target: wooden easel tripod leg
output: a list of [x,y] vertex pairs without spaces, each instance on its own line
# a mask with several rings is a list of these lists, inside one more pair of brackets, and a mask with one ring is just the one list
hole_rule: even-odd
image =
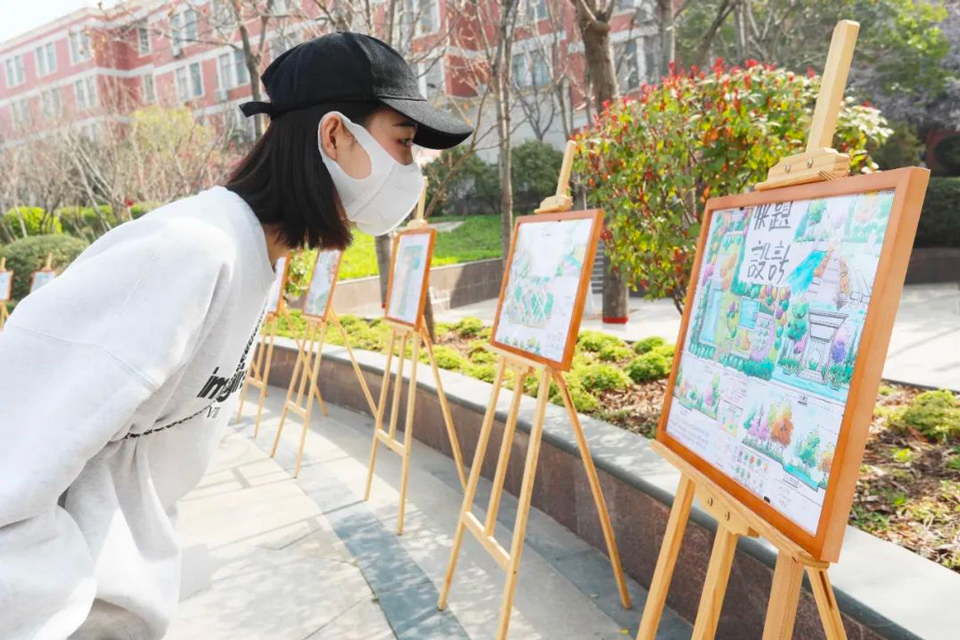
[[496,408],[506,368],[506,361],[501,357],[498,364],[489,402],[481,427],[478,441],[457,524],[444,584],[438,602],[438,608],[442,610],[446,609],[450,591],[465,532],[465,516],[471,512],[479,481],[481,469],[491,434],[496,412]]
[[622,568],[620,557],[609,514],[593,459],[576,410],[563,376],[554,371],[553,377],[560,390],[562,397],[570,418],[595,504],[597,508],[605,541],[610,559],[622,604],[626,608],[631,608],[631,601]]
[[715,636],[721,610],[737,545],[739,534],[718,524],[714,543],[692,636],[692,640],[712,640]]
[[[265,343],[264,336],[261,334],[261,339],[257,347],[256,352],[251,364],[248,368],[247,376],[242,387],[238,408],[235,420],[239,421],[241,417],[243,407],[251,380],[258,381],[262,367],[263,359],[265,355]],[[254,435],[256,437],[256,429]]]
[[439,370],[435,357],[432,343],[426,328],[421,327],[420,331],[427,351],[429,360],[433,373],[440,405],[458,474],[462,489],[466,487],[466,478],[461,451],[448,404],[442,385]]
[[545,371],[542,375],[538,390],[536,407],[528,443],[527,453],[520,493],[518,497],[518,511],[514,529],[510,552],[510,562],[508,566],[503,598],[500,611],[496,640],[505,640],[507,637],[523,548],[541,442],[546,408],[548,400],[550,376]]
[[[390,383],[392,358],[397,339],[397,332],[394,328],[391,332],[390,340],[387,352],[387,357],[381,389],[380,400],[372,439],[371,452],[368,465],[368,473],[364,496],[365,501],[369,500],[374,472],[378,446],[379,442],[378,435],[382,428],[386,410],[386,404]],[[399,408],[399,390],[401,385],[406,343],[406,335],[401,340],[401,349],[399,357],[397,376],[397,386],[394,390],[393,407],[390,423],[394,423]]]
[[304,336],[304,342],[299,349],[280,420],[271,453],[271,457],[275,456],[292,400],[294,388],[297,388],[297,397],[295,403],[299,407],[304,395],[307,378],[306,374],[314,347],[316,339],[317,325],[309,325]]
[[813,593],[824,628],[827,640],[846,640],[846,635],[833,589],[825,567],[818,567],[808,566],[807,571]]
[[261,423],[263,406],[267,391],[266,390],[267,384],[269,380],[269,375],[271,367],[273,350],[278,329],[279,322],[279,318],[275,318],[271,326],[265,362],[261,370],[260,379],[262,383],[259,390],[258,408],[254,432],[254,438],[258,435],[259,428]]
[[637,640],[654,640],[666,601],[667,595],[689,516],[694,493],[694,483],[687,475],[682,475],[668,520],[663,542],[653,576],[640,624]]
[[[415,414],[415,408],[417,388],[417,377],[420,342],[420,336],[416,333],[412,333],[413,341],[412,365],[408,390],[407,404],[406,408],[407,412],[405,424],[403,454],[397,533],[402,536],[404,527],[405,511],[412,444],[413,419]],[[401,380],[398,380],[396,390],[400,389]]]
[[368,386],[351,348],[348,336],[341,324],[338,316],[332,307],[329,312],[329,316],[336,326],[342,338],[353,368],[355,372],[371,412],[371,416],[377,416],[377,409]]
[[[319,401],[323,416],[328,415],[319,390],[318,383],[319,371],[322,359],[322,351],[328,325],[325,321],[320,323],[320,335],[315,353],[313,353],[314,344],[310,347],[311,352],[305,360],[303,376],[309,380],[310,390],[307,395],[306,407],[295,469],[294,478],[298,477],[302,461],[306,435],[309,428],[314,396]],[[312,353],[313,363],[311,368],[307,368]]]

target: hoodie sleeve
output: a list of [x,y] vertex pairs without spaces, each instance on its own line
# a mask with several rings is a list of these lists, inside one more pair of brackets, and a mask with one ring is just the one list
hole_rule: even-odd
[[0,596],[0,637],[66,637],[85,619],[94,596],[93,561],[77,526],[57,501],[87,464],[107,443],[125,436],[134,413],[188,358],[196,346],[214,304],[220,272],[210,256],[210,247],[199,248],[196,241],[157,236],[131,224],[103,237],[57,279],[21,301],[0,335]]

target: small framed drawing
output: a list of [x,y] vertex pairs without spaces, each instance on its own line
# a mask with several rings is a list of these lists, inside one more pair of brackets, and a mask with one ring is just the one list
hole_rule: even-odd
[[303,308],[303,315],[314,320],[325,320],[329,311],[343,255],[342,251],[333,250],[318,252]]
[[29,293],[33,293],[55,279],[56,275],[54,270],[36,270],[32,275]]
[[421,228],[402,231],[395,236],[388,285],[388,293],[385,316],[389,320],[415,328],[422,317],[426,296],[430,264],[437,230],[430,228]]
[[279,313],[282,308],[283,302],[283,289],[288,275],[289,267],[289,261],[287,257],[282,257],[277,260],[275,267],[276,276],[268,296],[266,310],[268,318],[274,316]]
[[0,303],[11,301],[12,293],[12,282],[13,272],[8,270],[0,270]]
[[527,216],[517,220],[507,261],[491,337],[491,345],[548,365],[560,371],[569,370],[576,343],[602,223],[602,213],[599,209]]

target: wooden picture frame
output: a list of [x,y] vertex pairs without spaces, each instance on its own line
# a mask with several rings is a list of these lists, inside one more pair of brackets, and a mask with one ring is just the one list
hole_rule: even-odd
[[[12,291],[13,271],[3,269],[5,270],[0,270],[0,303],[9,302],[12,298]],[[3,286],[4,281],[6,281],[6,287]]]
[[[283,311],[284,299],[283,293],[289,272],[289,266],[293,256],[292,254],[284,257],[278,258],[276,265],[282,262],[282,276],[276,275],[267,300],[266,315],[268,320],[277,316]],[[273,288],[279,280],[279,286],[275,295]]]
[[[880,381],[929,175],[925,169],[906,168],[885,172],[711,199],[707,201],[677,343],[677,347],[656,439],[706,476],[726,492],[786,536],[817,560],[835,562],[839,557]],[[862,333],[844,408],[832,463],[826,477],[827,484],[815,534],[810,533],[738,482],[683,445],[667,432],[677,375],[686,344],[707,239],[715,212],[759,205],[861,194],[882,190],[895,190],[870,297],[863,322]]]
[[[397,233],[394,238],[388,282],[386,303],[384,313],[387,320],[409,327],[416,328],[423,316],[426,299],[430,269],[436,237],[436,230],[429,227],[409,229]],[[395,293],[393,289],[397,279],[397,262],[399,258],[399,251],[404,238],[428,235],[426,257],[422,277],[420,281],[420,293],[414,323],[405,318],[391,315],[391,305]]]
[[[44,286],[57,277],[56,271],[49,269],[42,269],[33,272],[31,276],[31,280],[29,292],[31,294]],[[38,276],[41,279],[38,281]]]
[[[570,369],[578,334],[577,329],[581,322],[599,237],[603,222],[603,212],[598,209],[519,217],[515,224],[509,252],[506,262],[493,325],[491,332],[490,344],[509,353],[549,366],[559,371],[566,371]],[[500,327],[505,298],[510,279],[518,241],[521,232],[526,229],[533,229],[535,225],[547,224],[585,219],[593,221],[586,249],[575,299],[568,326],[566,339],[561,358],[557,359],[543,356],[500,341],[497,336]]]
[[[319,321],[323,321],[327,319],[332,304],[340,269],[342,264],[344,251],[332,250],[330,251],[318,251],[310,281],[304,298],[303,309],[303,316],[312,320]],[[308,303],[314,282],[316,281],[317,269],[324,254],[328,255],[336,252],[336,262],[333,272],[333,276],[330,282],[329,290],[324,308],[321,314],[313,314],[308,312]]]

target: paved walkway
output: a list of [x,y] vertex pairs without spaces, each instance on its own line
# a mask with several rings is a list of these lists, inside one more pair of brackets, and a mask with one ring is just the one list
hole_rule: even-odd
[[[948,388],[960,392],[960,284],[935,284],[931,285],[909,285],[904,287],[883,374],[887,379],[934,387]],[[625,325],[603,324],[597,316],[585,313],[581,328],[605,331],[631,341],[655,335],[674,341],[679,332],[680,316],[671,300],[648,301],[630,297],[630,322]],[[498,301],[494,299],[437,313],[438,321],[453,322],[465,316],[476,316],[486,323],[492,323]]]
[[[291,477],[300,430],[296,420],[287,422],[276,461],[268,457],[285,391],[271,387],[258,439],[252,439],[253,404],[248,402],[242,422],[223,441],[214,464],[199,486],[180,503],[180,528],[184,549],[183,597],[168,640],[308,640],[399,639],[408,640],[493,639],[505,574],[474,540],[466,538],[447,612],[437,611],[438,589],[442,584],[462,494],[451,459],[417,442],[412,457],[405,535],[395,536],[401,458],[381,447],[371,502],[361,500],[373,422],[367,417],[330,405],[328,418],[316,417],[307,436],[305,460],[298,480]],[[546,515],[535,510],[531,515],[511,627],[511,639],[576,640],[634,638],[646,592],[631,580],[634,608],[626,612],[620,605],[607,558]],[[690,626],[668,610],[658,638],[670,640],[690,638]],[[497,537],[508,546],[516,502],[505,494]],[[477,504],[484,504],[490,483],[481,485]]]

